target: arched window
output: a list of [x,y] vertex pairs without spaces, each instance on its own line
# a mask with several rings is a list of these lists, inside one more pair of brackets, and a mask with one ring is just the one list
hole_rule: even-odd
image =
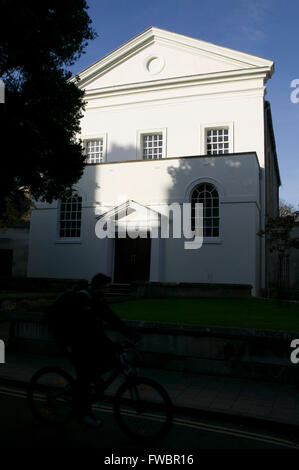
[[219,237],[219,196],[217,190],[213,184],[207,183],[201,183],[193,189],[191,197],[191,213],[192,221],[191,225],[193,231],[195,227],[195,203],[203,203],[203,237]]
[[81,224],[82,202],[82,197],[76,194],[66,197],[62,198],[60,203],[59,220],[59,238],[79,238],[81,233]]

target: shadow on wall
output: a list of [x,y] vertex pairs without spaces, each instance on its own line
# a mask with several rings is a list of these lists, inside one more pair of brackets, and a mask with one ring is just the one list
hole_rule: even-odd
[[[200,183],[206,182],[212,184],[216,187],[220,198],[220,203],[222,195],[229,195],[229,182],[239,184],[241,167],[243,163],[241,158],[232,157],[228,156],[208,157],[200,156],[200,161],[205,164],[198,166],[198,158],[185,158],[174,160],[170,160],[167,170],[172,182],[168,191],[168,199],[170,204],[174,202],[181,203],[190,201],[192,190]],[[178,282],[200,282],[207,282],[211,283],[215,282],[213,263],[209,262],[209,269],[203,266],[197,267],[205,272],[199,271],[198,280],[194,275],[194,271],[189,275],[185,272],[189,265],[194,265],[192,250],[185,250],[184,257],[184,261],[181,273],[176,272],[173,281]],[[101,186],[101,171],[104,166],[100,165],[87,166],[88,181],[89,202],[109,202],[103,200],[103,196]],[[107,155],[107,163],[136,161],[137,155],[135,146],[130,145],[126,146],[121,146],[113,144],[110,149]],[[161,264],[161,281],[170,280],[168,272],[166,277],[164,269],[167,264],[165,245],[167,239],[161,240],[160,260]],[[246,193],[246,187],[251,188],[247,193],[252,192],[252,179],[255,177],[250,173],[246,179],[242,174],[242,192]],[[131,195],[130,188],[134,187],[134,181],[128,180],[123,187],[123,192],[126,193],[127,199],[134,199]],[[112,253],[107,261],[107,266],[113,264]],[[119,199],[117,193],[118,189],[116,184],[115,186],[116,200]],[[234,229],[238,230],[237,225]],[[222,184],[226,185],[225,189]]]
[[107,161],[108,163],[115,162],[120,162],[136,160],[141,159],[141,154],[140,157],[137,153],[137,148],[131,145],[125,146],[121,146],[114,144],[112,144],[107,155]]
[[[169,190],[169,203],[176,202],[182,203],[191,202],[191,198],[192,192],[197,185],[203,183],[209,183],[216,187],[219,197],[219,235],[223,234],[223,225],[221,222],[221,197],[238,196],[241,192],[245,194],[252,194],[252,184],[255,183],[256,178],[253,173],[244,175],[244,162],[242,162],[242,157],[239,158],[221,155],[216,157],[201,157],[201,161],[205,164],[201,166],[200,174],[198,167],[198,159],[194,158],[178,160],[178,164],[171,164],[168,168],[168,172],[172,180],[172,184]],[[216,266],[223,261],[214,257],[200,256],[193,250],[184,250],[186,251],[182,265],[182,270],[179,275],[179,279],[172,279],[176,281],[189,282],[201,282],[213,283],[214,282],[224,282],[224,280],[219,281],[216,277]],[[256,279],[259,280],[261,275],[260,270],[260,263],[256,263]],[[234,226],[234,236],[239,227],[241,237],[243,228],[236,224]],[[242,186],[240,191],[232,188],[240,187],[240,175],[242,175]],[[198,256],[198,263],[194,271],[194,257]],[[233,269],[231,265],[227,265],[227,270]],[[174,275],[172,273],[168,273],[168,279]],[[237,278],[234,273],[231,278]],[[193,269],[189,268],[193,265]]]

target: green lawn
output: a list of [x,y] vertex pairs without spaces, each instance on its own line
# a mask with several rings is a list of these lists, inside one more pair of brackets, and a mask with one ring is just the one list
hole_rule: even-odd
[[135,300],[111,304],[114,311],[123,319],[134,320],[167,322],[230,327],[299,331],[299,303],[289,302],[285,302],[282,304],[275,300],[251,299],[149,299],[147,300]]

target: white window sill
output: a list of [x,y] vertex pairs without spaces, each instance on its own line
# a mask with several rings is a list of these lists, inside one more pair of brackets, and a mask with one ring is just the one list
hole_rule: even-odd
[[55,244],[81,244],[81,238],[67,238],[63,239],[57,239],[55,242]]
[[99,162],[87,162],[86,161],[85,166],[90,166],[102,164],[102,163],[106,163],[106,160],[103,160]]

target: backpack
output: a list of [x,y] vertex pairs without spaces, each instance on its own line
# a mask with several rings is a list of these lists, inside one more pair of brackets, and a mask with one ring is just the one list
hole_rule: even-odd
[[45,314],[46,322],[53,337],[56,342],[61,346],[66,347],[68,344],[71,318],[70,311],[72,306],[75,301],[76,292],[70,291],[66,291],[58,296],[54,302],[47,308]]
[[78,293],[84,293],[90,300],[91,296],[87,290],[82,290],[80,291],[67,291],[59,295],[55,301],[46,310],[46,321],[55,341],[62,347],[66,347],[70,344],[73,322],[73,314],[77,304],[77,297]]

